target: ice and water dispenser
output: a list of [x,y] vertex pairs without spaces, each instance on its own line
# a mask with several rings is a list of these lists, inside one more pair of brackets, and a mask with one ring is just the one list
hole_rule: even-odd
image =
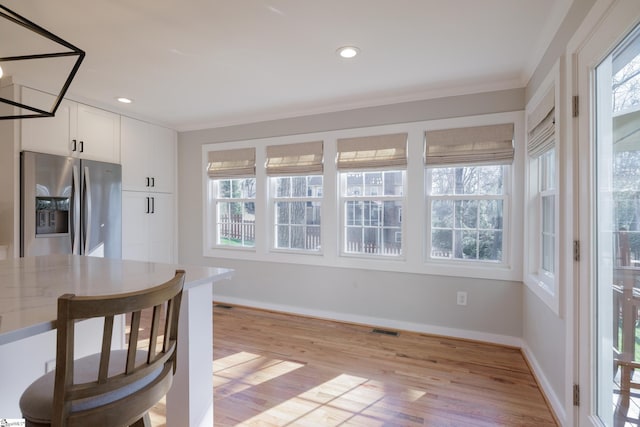
[[37,235],[65,234],[69,232],[69,219],[70,197],[36,197],[35,202],[36,211],[35,216],[36,222],[35,226],[36,234]]

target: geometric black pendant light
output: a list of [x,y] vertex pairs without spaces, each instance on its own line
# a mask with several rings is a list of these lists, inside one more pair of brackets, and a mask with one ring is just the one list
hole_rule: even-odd
[[[16,114],[14,108],[10,108],[10,113],[0,115],[0,120],[46,117],[53,117],[60,103],[64,97],[84,58],[85,52],[18,14],[1,5],[0,6],[0,17],[8,21],[7,25],[17,25],[31,32],[35,33],[35,37],[47,39],[55,45],[68,49],[60,52],[21,54],[3,57],[0,57],[0,68],[3,64],[18,63],[18,61],[41,60],[66,57],[77,57],[73,66],[50,108],[44,109],[40,106],[27,105],[13,100],[4,98],[0,94],[0,102],[16,107],[24,111],[24,113]],[[11,45],[11,40],[2,40],[0,44]],[[40,61],[36,61],[37,65],[41,65]]]

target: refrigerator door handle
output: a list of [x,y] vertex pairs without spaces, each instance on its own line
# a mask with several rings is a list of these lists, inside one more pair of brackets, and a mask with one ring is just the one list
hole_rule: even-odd
[[85,166],[83,175],[84,179],[83,198],[85,211],[86,212],[85,219],[83,224],[84,232],[84,242],[82,250],[82,254],[86,255],[89,248],[90,242],[92,214],[91,191],[90,172],[89,167]]
[[75,164],[72,169],[72,186],[70,223],[71,253],[76,255],[79,254],[80,223],[80,207],[79,203],[80,199],[80,193],[79,172],[78,168]]

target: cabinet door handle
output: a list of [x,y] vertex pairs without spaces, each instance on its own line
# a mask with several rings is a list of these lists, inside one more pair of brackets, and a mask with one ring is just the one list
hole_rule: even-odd
[[77,141],[78,140],[74,139],[72,141],[73,146],[72,144],[72,151],[74,151],[74,153],[77,149]]
[[150,197],[146,197],[147,206],[146,207],[146,212],[144,213],[149,214],[150,212]]
[[84,142],[82,141],[80,141],[80,152],[82,153],[84,152],[83,147],[84,149]]
[[151,187],[155,187],[155,178],[153,177],[151,177]]
[[149,187],[150,185],[150,178],[148,177],[146,177],[146,187]]
[[155,197],[151,197],[151,213],[154,214],[155,212]]

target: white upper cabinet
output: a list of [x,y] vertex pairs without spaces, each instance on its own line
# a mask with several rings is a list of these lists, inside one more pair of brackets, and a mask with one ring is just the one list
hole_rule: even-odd
[[177,133],[169,129],[126,117],[122,117],[121,130],[121,153],[123,181],[123,190],[168,193],[173,193],[175,189],[175,181],[177,138]]
[[[22,150],[69,156],[114,163],[120,163],[120,116],[110,112],[63,99],[54,117],[48,118],[21,119],[21,146]],[[23,87],[21,96],[24,104],[40,106],[51,106],[55,99],[54,95]]]
[[[77,104],[64,99],[59,106],[54,117],[26,119],[20,120],[21,130],[21,146],[23,150],[68,156],[72,151],[72,140],[76,139],[77,121]],[[37,106],[51,104],[55,98],[51,95],[24,87],[22,87],[22,103]]]
[[115,163],[120,163],[120,115],[115,114],[99,109],[78,103],[77,112],[77,145],[76,150],[80,152],[79,157],[95,160],[100,160]]

